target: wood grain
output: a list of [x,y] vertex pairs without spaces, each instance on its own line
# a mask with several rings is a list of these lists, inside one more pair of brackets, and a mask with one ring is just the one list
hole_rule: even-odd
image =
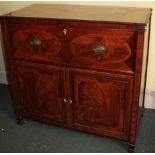
[[131,99],[130,101],[131,94],[131,90],[132,78],[121,76],[115,76],[114,78],[112,74],[96,73],[96,74],[89,71],[85,72],[80,70],[76,71],[74,70],[70,72],[70,79],[72,80],[70,84],[71,88],[74,88],[71,90],[72,94],[72,98],[74,102],[72,106],[73,108],[73,123],[75,128],[79,129],[107,135],[113,137],[120,137],[123,139],[127,140],[128,138],[129,124],[128,124],[130,117],[129,118],[130,113]]
[[36,117],[40,117],[44,119],[49,119],[52,121],[61,122],[59,123],[65,122],[66,118],[65,117],[65,107],[63,103],[64,96],[63,75],[63,71],[60,69],[50,68],[50,70],[43,68],[39,66],[28,63],[23,64],[19,64],[17,63],[14,68],[15,68],[14,71],[16,75],[16,80],[14,80],[18,82],[16,84],[16,88],[20,94],[20,105],[22,108],[23,116],[32,115]]

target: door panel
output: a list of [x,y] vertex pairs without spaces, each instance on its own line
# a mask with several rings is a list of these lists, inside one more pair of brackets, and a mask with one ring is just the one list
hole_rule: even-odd
[[63,71],[60,69],[51,67],[49,68],[46,67],[41,65],[33,65],[27,64],[26,66],[24,62],[24,65],[16,65],[16,76],[18,79],[18,87],[21,93],[21,104],[24,117],[25,116],[32,116],[38,119],[39,118],[46,120],[54,121],[59,122],[63,122],[66,120],[65,115],[66,115],[65,108],[63,102],[64,95],[63,76]]
[[131,91],[131,78],[123,76],[115,76],[108,74],[98,74],[89,72],[83,73],[85,72],[76,72],[74,71],[70,73],[71,75],[71,82],[73,95],[73,122],[75,128],[85,130],[89,132],[94,132],[99,133],[104,135],[108,132],[113,137],[120,137],[127,138],[129,129],[129,122],[130,106],[131,102],[130,100],[131,94],[128,93]]

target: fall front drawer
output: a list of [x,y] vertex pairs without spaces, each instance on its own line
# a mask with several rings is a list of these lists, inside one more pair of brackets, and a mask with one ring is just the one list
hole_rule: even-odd
[[38,23],[24,24],[23,23],[17,24],[11,23],[9,26],[9,32],[12,37],[11,41],[13,52],[13,58],[18,59],[25,60],[34,61],[42,63],[53,63],[57,64],[70,66],[75,67],[83,67],[95,69],[105,69],[130,73],[134,73],[134,67],[133,60],[135,40],[135,31],[132,29],[121,29],[114,25],[112,28],[107,28],[104,24],[96,25],[98,24],[83,22],[82,27],[76,26],[76,22],[72,22],[56,21],[49,24],[40,24],[38,20]]

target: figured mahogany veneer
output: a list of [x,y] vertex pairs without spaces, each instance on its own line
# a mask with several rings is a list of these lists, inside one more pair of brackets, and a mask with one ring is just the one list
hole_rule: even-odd
[[[64,50],[63,43],[63,34],[61,30],[61,26],[60,26],[57,24],[43,25],[39,25],[33,22],[29,24],[14,24],[14,23],[9,25],[9,33],[11,37],[12,49],[12,57],[14,57],[16,59],[30,60],[34,61],[37,60],[43,62],[52,62],[55,58],[57,62],[58,61],[62,62],[61,55]],[[34,41],[38,41],[38,45],[32,45]]]
[[137,8],[105,7],[99,7],[60,5],[34,5],[27,8],[9,14],[1,17],[4,52],[7,73],[15,111],[18,123],[23,124],[23,118],[32,119],[73,129],[106,136],[128,142],[129,152],[133,152],[135,147],[137,128],[141,118],[144,102],[149,45],[149,39],[151,20],[151,9]]
[[[75,26],[73,27],[69,27],[69,29],[70,41],[69,49],[67,51],[71,51],[72,64],[73,64],[92,67],[103,69],[103,68],[133,73],[134,72],[133,63],[133,58],[134,40],[135,33],[133,30],[112,28],[102,28],[97,26],[93,26],[93,29],[88,27],[84,27],[80,28]],[[98,47],[104,47],[105,49],[104,53],[95,53],[93,50]]]
[[[58,53],[61,49],[61,44],[58,38],[53,34],[44,30],[40,29],[37,30],[33,29],[24,29],[26,30],[22,30],[15,33],[12,38],[13,44],[13,45],[16,49],[15,55],[21,52],[25,53],[29,53],[34,55],[38,54],[45,54],[43,55],[49,54],[53,55]],[[32,47],[31,42],[34,38],[39,39],[40,42],[37,44],[40,44],[40,46],[33,46]]]
[[74,87],[71,90],[73,98],[74,103],[73,109],[74,113],[73,120],[75,128],[96,133],[96,132],[104,135],[105,133],[112,137],[121,137],[121,139],[128,140],[129,124],[130,118],[131,96],[132,86],[132,77],[118,75],[114,79],[112,74],[98,73],[94,73],[86,71],[71,71],[70,74],[71,84],[69,85]]
[[[18,90],[20,90],[20,96],[24,99],[23,102],[23,106],[21,107],[21,111],[23,111],[23,115],[33,115],[37,117],[41,117],[45,119],[50,119],[54,121],[63,122],[65,121],[64,107],[63,103],[64,93],[63,89],[64,89],[62,81],[63,79],[63,71],[61,70],[54,70],[53,68],[51,73],[42,68],[36,67],[27,66],[23,66],[17,65],[15,75],[16,73],[16,81],[20,84],[17,86],[19,86]],[[35,107],[35,112],[34,110],[32,107]]]

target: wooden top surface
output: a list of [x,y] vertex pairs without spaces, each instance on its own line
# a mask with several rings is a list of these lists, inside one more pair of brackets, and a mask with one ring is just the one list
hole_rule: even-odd
[[145,8],[127,7],[123,7],[103,6],[93,6],[77,5],[73,5],[47,4],[35,4],[17,11],[7,14],[7,16],[12,17],[21,17],[40,18],[49,18],[58,19],[77,20],[96,21],[116,22],[127,23],[146,24],[148,21],[149,17],[151,13],[151,9],[149,8]]

